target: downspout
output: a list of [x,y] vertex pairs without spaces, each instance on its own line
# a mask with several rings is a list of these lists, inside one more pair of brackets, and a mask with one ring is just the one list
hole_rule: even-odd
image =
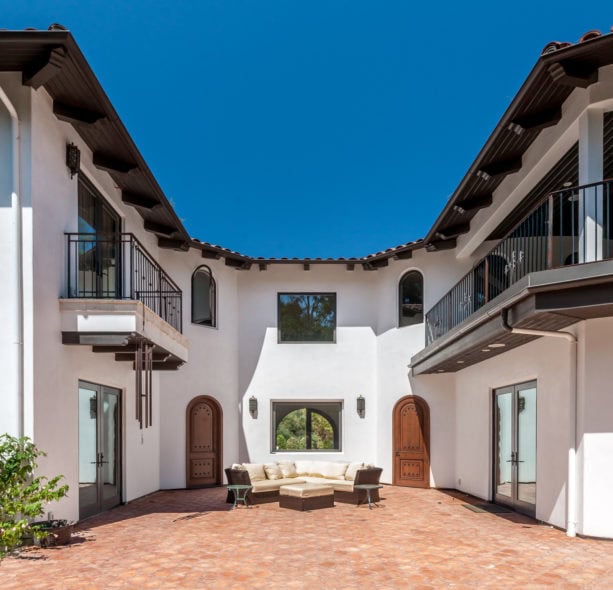
[[578,379],[578,362],[577,339],[574,334],[563,331],[536,330],[530,329],[516,328],[509,325],[508,320],[508,309],[503,309],[501,313],[502,325],[505,330],[511,333],[533,336],[561,338],[571,343],[570,352],[571,385],[570,426],[571,431],[569,444],[568,461],[567,526],[567,537],[575,537],[577,526],[577,476],[576,457],[577,435],[577,401]]
[[21,174],[20,157],[20,125],[16,109],[2,88],[0,86],[0,100],[4,105],[11,118],[12,154],[12,185],[11,189],[12,235],[15,255],[14,295],[17,309],[12,327],[13,337],[16,353],[15,380],[17,388],[18,417],[17,424],[17,435],[20,437],[24,436],[25,425],[24,404],[24,365],[23,318],[24,314],[23,305],[23,263],[22,244],[23,236],[22,213],[22,204],[20,190],[20,178]]

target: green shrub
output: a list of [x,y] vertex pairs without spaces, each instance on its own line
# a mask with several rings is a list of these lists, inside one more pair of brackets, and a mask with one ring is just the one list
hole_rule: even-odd
[[44,505],[52,501],[56,501],[65,496],[68,490],[68,485],[59,485],[62,475],[49,479],[44,476],[35,476],[34,472],[37,467],[37,458],[45,455],[28,437],[18,438],[3,433],[0,437],[0,559],[21,545],[23,537],[29,535],[37,536],[37,529],[30,524],[32,520],[43,515]]

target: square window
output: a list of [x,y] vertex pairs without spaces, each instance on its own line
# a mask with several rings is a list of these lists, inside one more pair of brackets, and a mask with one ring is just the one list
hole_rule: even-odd
[[336,293],[278,293],[278,342],[283,343],[292,342],[296,343],[315,342],[334,342],[336,327]]
[[341,435],[342,409],[343,405],[341,401],[310,401],[306,402],[272,401],[272,452],[341,451]]

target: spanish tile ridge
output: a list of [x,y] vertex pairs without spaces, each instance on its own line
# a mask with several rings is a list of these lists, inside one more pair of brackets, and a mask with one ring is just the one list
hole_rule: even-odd
[[[565,41],[552,41],[545,45],[540,55],[547,55],[564,48],[583,43],[596,39],[603,36],[603,33],[597,29],[592,29],[583,34],[576,43]],[[608,34],[613,31],[613,25],[608,32],[604,34]]]
[[194,247],[210,248],[222,254],[239,257],[245,260],[256,262],[294,262],[298,263],[307,262],[333,262],[346,263],[371,261],[374,258],[389,256],[393,256],[395,252],[420,247],[424,239],[420,239],[408,242],[363,256],[345,257],[269,257],[261,256],[253,257],[225,247],[207,242],[202,241],[196,238],[191,238]]

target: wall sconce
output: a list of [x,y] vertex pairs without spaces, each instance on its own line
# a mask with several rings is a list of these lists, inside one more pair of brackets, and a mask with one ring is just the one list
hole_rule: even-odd
[[258,408],[258,404],[257,400],[258,399],[253,396],[252,395],[249,399],[249,412],[254,419],[257,418]]
[[66,164],[70,171],[71,175],[71,180],[80,170],[80,151],[76,145],[72,143],[66,145]]
[[365,416],[365,398],[361,395],[360,394],[357,398],[357,412],[360,418],[364,418]]

